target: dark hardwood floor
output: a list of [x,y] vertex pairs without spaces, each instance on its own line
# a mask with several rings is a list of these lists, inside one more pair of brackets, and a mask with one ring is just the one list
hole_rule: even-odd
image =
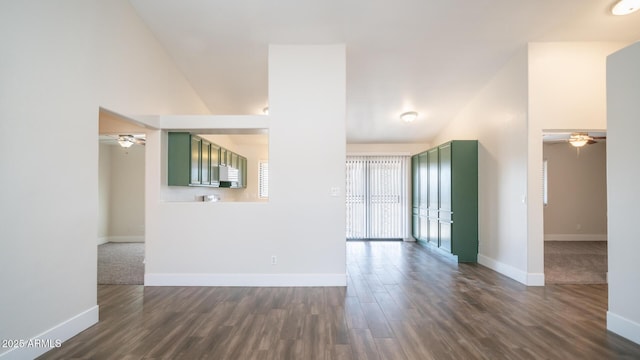
[[100,322],[40,358],[47,359],[367,359],[640,359],[640,346],[606,331],[607,285],[551,285],[529,288],[479,265],[455,263],[437,250],[414,243],[390,242],[348,242],[348,287],[274,288],[153,287],[130,285],[101,285],[98,289]]

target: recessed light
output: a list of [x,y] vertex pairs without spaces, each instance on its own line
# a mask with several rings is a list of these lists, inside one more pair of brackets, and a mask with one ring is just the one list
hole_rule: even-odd
[[405,112],[400,115],[400,117],[403,121],[407,122],[411,122],[415,120],[417,118],[418,114],[417,112],[413,111],[408,111],[410,112]]
[[612,7],[611,11],[613,15],[618,15],[618,16],[630,14],[640,9],[640,0],[620,0]]

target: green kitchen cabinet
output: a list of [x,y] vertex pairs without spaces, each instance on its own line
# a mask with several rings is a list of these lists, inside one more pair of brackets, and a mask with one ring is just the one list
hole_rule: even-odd
[[211,142],[210,157],[210,170],[211,186],[218,187],[219,185],[219,177],[220,155],[221,147]]
[[168,153],[168,185],[173,186],[187,186],[200,184],[200,151],[201,139],[192,137],[190,133],[168,133],[168,147],[170,150]]
[[211,143],[203,139],[201,141],[200,164],[200,185],[211,185]]
[[[417,240],[426,242],[458,257],[458,262],[477,262],[478,244],[478,142],[474,140],[454,140],[414,156],[420,159],[425,156],[427,164],[427,171],[425,175],[420,172],[412,187],[413,197],[418,193],[418,202],[427,204],[426,209],[427,226],[426,235],[421,231]],[[415,229],[417,220],[422,226],[422,217],[415,217],[415,210],[412,218]]]
[[427,187],[426,213],[428,225],[428,233],[425,240],[436,246],[440,246],[439,227],[439,162],[439,148],[432,148],[425,153],[428,160],[428,169],[424,186]]
[[238,170],[239,181],[234,183],[231,187],[240,188],[247,188],[247,158],[232,152],[200,137],[186,132],[168,132],[168,186],[197,186],[220,187],[220,165],[232,166]]

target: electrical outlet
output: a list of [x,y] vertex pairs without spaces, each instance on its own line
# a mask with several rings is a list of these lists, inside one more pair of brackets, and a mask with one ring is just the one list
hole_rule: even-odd
[[271,265],[276,265],[277,263],[277,258],[275,255],[271,257]]

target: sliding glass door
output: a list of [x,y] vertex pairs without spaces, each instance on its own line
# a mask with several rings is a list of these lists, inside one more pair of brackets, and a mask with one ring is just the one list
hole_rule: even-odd
[[407,195],[407,173],[409,156],[348,156],[346,163],[346,190],[347,224],[346,235],[347,239],[402,239],[407,236],[408,212]]

